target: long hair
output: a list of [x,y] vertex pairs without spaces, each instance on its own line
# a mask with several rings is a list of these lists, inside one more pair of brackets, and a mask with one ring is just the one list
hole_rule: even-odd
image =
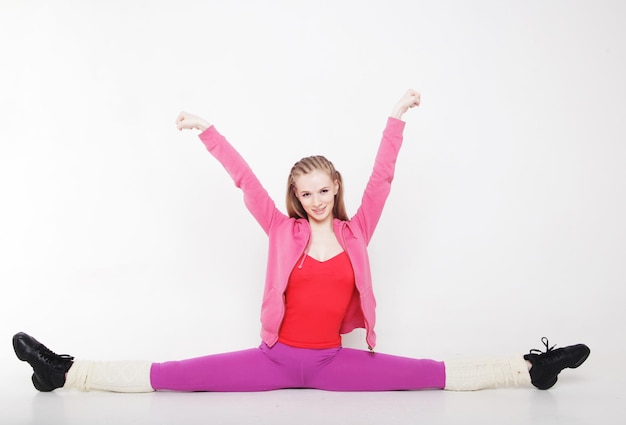
[[292,218],[303,218],[308,219],[308,216],[302,205],[296,195],[295,186],[295,178],[300,175],[307,174],[315,170],[319,170],[327,172],[332,180],[339,183],[338,193],[335,196],[333,211],[333,217],[346,221],[349,219],[345,208],[343,192],[343,184],[341,174],[336,170],[331,162],[323,156],[311,156],[303,158],[294,164],[290,172],[287,184],[286,201],[287,213]]

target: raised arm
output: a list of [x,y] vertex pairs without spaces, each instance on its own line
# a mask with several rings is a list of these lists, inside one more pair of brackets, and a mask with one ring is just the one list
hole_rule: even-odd
[[244,202],[246,206],[267,234],[273,222],[278,218],[284,218],[283,214],[277,209],[274,203],[247,163],[228,141],[206,120],[198,116],[185,112],[181,112],[176,119],[176,125],[179,130],[190,129],[201,130],[199,137],[209,152],[219,161],[229,174],[237,187],[241,189],[244,195]]
[[359,208],[351,221],[360,227],[368,243],[371,238],[380,218],[386,201],[390,192],[395,170],[396,161],[403,139],[404,122],[400,120],[404,113],[420,104],[420,94],[416,91],[411,89],[406,91],[393,108],[390,116],[387,121],[374,163],[373,170],[364,192]]

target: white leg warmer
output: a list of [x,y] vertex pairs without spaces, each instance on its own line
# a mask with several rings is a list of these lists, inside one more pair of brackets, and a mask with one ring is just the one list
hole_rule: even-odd
[[492,358],[488,357],[457,359],[445,361],[446,379],[445,390],[460,391],[469,391],[507,386],[511,386],[530,385],[531,381],[526,362],[520,354],[519,356],[503,357],[496,357]]
[[64,388],[74,388],[84,391],[96,390],[116,392],[150,392],[154,391],[150,384],[150,374],[151,362],[141,361],[81,361],[79,360],[74,362],[67,374],[66,380]]

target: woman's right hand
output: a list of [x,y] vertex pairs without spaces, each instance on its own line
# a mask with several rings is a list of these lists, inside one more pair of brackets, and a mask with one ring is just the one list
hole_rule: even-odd
[[209,122],[202,118],[193,114],[184,111],[180,112],[176,119],[176,125],[179,131],[181,131],[184,129],[196,129],[201,131],[205,130],[212,125]]

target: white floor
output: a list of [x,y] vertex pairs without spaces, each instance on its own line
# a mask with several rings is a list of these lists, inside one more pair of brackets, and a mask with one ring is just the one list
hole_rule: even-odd
[[626,419],[626,400],[622,389],[625,376],[622,358],[624,353],[592,353],[586,363],[578,370],[564,370],[557,385],[548,391],[525,388],[498,389],[467,393],[439,391],[368,393],[338,393],[310,390],[286,390],[261,393],[173,393],[121,394],[98,392],[83,393],[76,391],[58,390],[51,393],[39,393],[30,385],[28,366],[18,362],[5,369],[0,386],[1,395],[0,424],[134,424],[221,424],[302,424],[426,424],[554,424],[624,424]]

